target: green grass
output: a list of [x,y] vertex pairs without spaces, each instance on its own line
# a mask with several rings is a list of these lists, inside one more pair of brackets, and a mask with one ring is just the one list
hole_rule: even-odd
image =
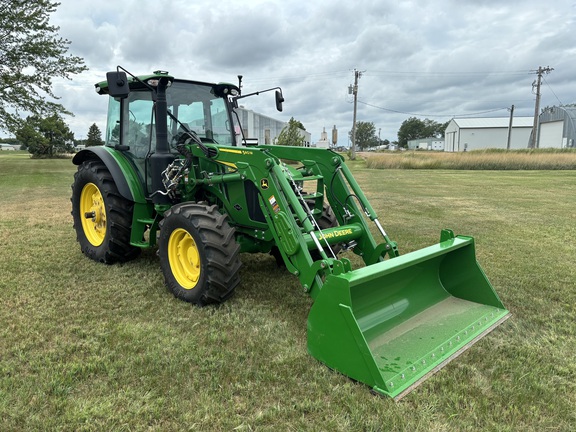
[[360,160],[350,165],[390,236],[398,242],[402,253],[437,243],[441,227],[476,237],[478,260],[513,317],[398,403],[372,394],[369,389],[323,366],[306,353],[306,318],[311,302],[294,277],[276,266],[272,258],[262,255],[243,255],[242,282],[234,297],[221,306],[200,309],[177,300],[165,289],[155,251],[146,251],[140,259],[123,265],[105,266],[83,258],[76,243],[70,213],[70,186],[75,168],[69,160],[33,160],[25,156],[0,154],[0,263],[0,430],[97,431],[265,430],[358,431],[414,430],[571,431],[576,423],[576,267],[573,260],[576,255],[576,171],[549,171],[368,170]]

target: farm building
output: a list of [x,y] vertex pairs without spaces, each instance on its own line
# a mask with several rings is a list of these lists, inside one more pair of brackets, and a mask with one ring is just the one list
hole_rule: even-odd
[[[244,136],[251,142],[261,144],[274,144],[276,139],[287,124],[288,123],[277,120],[265,115],[257,113],[244,107],[240,107],[236,109],[243,127]],[[310,147],[311,135],[308,131],[301,131],[305,138],[304,142],[306,146]],[[238,137],[238,143],[241,139],[241,136]],[[237,134],[239,136],[239,130]]]
[[321,133],[321,137],[319,141],[316,142],[314,146],[318,148],[322,148],[327,149],[330,147],[330,143],[328,139],[328,134],[325,130],[325,128],[323,128],[323,132]]
[[[509,121],[509,117],[501,117],[497,118],[464,118],[452,119],[447,126],[445,133],[445,151],[455,152],[462,151],[467,151],[490,148],[506,149],[508,144]],[[510,135],[510,149],[520,149],[527,148],[530,139],[533,123],[533,117],[514,117]]]
[[443,138],[432,137],[428,138],[411,140],[408,141],[408,149],[416,150],[417,149],[428,150],[443,151],[445,143]]
[[570,107],[554,106],[543,109],[539,117],[539,122],[537,148],[571,148],[576,147],[576,107]]

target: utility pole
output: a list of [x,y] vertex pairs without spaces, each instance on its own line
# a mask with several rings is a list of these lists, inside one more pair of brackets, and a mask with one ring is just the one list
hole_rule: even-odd
[[351,160],[355,160],[356,156],[355,142],[356,134],[356,128],[357,106],[358,84],[358,79],[362,76],[362,72],[358,71],[359,70],[354,69],[355,76],[355,80],[354,85],[349,87],[349,93],[352,92],[354,96],[354,100],[353,123],[352,133],[351,154]]
[[507,145],[506,149],[509,150],[510,150],[511,135],[512,131],[513,123],[513,119],[515,106],[513,104],[510,109],[510,116],[508,132],[507,141]]
[[532,139],[530,144],[530,148],[536,148],[537,144],[538,123],[539,113],[539,109],[541,93],[540,92],[542,75],[545,73],[547,74],[554,70],[548,66],[544,68],[540,65],[537,71],[531,71],[537,73],[537,79],[532,84],[532,89],[536,88],[536,98],[535,107],[533,128],[532,135]]

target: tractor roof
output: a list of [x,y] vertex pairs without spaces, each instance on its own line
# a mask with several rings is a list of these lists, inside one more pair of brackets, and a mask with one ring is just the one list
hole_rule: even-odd
[[[151,74],[138,76],[137,78],[142,81],[147,82],[150,80],[158,79],[163,77],[167,77],[174,81],[174,78],[165,71],[155,71]],[[95,88],[97,93],[101,95],[108,94],[109,92],[108,83],[106,80],[95,84]],[[146,88],[138,80],[130,76],[129,75],[128,80],[129,85],[131,90]]]
[[[141,75],[137,77],[140,80],[147,83],[152,80],[158,79],[164,77],[168,77],[171,81],[188,82],[204,85],[213,86],[222,86],[236,89],[239,94],[239,90],[236,85],[227,83],[212,83],[189,80],[176,79],[167,72],[165,71],[155,71],[151,74],[147,75]],[[109,94],[108,82],[106,80],[95,84],[96,92],[101,95],[105,95]],[[143,84],[133,77],[129,76],[128,79],[128,83],[131,90],[145,89]]]

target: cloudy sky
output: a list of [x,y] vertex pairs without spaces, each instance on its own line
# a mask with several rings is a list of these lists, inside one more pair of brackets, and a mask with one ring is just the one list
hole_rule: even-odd
[[52,23],[59,26],[61,36],[71,41],[70,53],[84,58],[89,70],[69,81],[56,81],[55,91],[64,106],[76,115],[68,121],[77,138],[85,138],[89,126],[94,122],[104,131],[107,100],[94,92],[94,83],[103,80],[106,72],[120,65],[138,75],[161,69],[177,77],[212,82],[237,82],[237,75],[243,75],[243,93],[281,86],[286,100],[283,113],[275,112],[273,92],[242,100],[247,108],[286,121],[291,117],[301,121],[317,142],[324,127],[329,132],[335,125],[339,132],[339,144],[347,145],[353,117],[353,103],[347,89],[354,79],[354,68],[362,72],[359,84],[358,120],[373,122],[382,139],[396,140],[400,123],[412,116],[444,122],[453,117],[507,117],[509,107],[514,103],[516,116],[533,116],[535,98],[532,87],[539,66],[555,68],[543,80],[541,106],[576,103],[576,0],[433,0],[376,0],[372,1],[306,0],[123,0],[60,0],[61,4],[52,16]]

